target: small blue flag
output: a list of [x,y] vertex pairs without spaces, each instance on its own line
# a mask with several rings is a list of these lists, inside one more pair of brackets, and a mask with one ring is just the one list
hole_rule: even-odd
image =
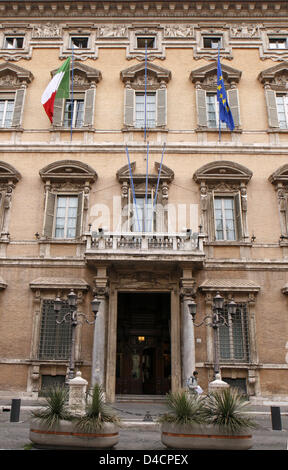
[[217,100],[219,103],[219,117],[220,121],[225,122],[231,131],[234,130],[235,125],[231,111],[228,101],[227,96],[225,89],[224,82],[220,60],[220,53],[218,48],[218,53],[217,76]]

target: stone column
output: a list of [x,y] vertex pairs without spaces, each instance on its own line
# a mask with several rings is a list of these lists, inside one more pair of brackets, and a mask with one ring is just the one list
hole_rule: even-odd
[[98,269],[98,276],[94,279],[96,288],[94,288],[93,293],[101,301],[94,328],[93,348],[92,359],[91,384],[92,388],[97,383],[103,387],[105,383],[105,371],[106,349],[106,323],[108,295],[108,279],[106,275],[106,268]]
[[188,302],[192,300],[195,295],[195,281],[192,276],[192,269],[183,270],[183,276],[181,280],[181,340],[182,346],[181,350],[182,356],[182,386],[186,387],[187,379],[192,375],[195,368],[195,346],[194,327],[191,315],[190,315],[188,307]]

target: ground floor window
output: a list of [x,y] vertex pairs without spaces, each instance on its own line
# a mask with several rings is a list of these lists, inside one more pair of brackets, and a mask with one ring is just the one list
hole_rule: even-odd
[[237,307],[236,314],[232,315],[229,314],[227,305],[224,305],[224,316],[229,327],[224,325],[219,328],[219,343],[220,361],[225,362],[249,362],[249,341],[248,320],[247,303],[237,303]]

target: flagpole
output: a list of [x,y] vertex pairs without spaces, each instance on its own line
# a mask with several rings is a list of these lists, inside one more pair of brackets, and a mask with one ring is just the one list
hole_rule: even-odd
[[[218,101],[219,103],[219,119],[218,117],[219,125],[219,142],[221,142],[221,126],[220,111],[220,100]],[[218,61],[220,64],[220,40],[218,43]]]
[[132,172],[130,160],[128,148],[126,145],[126,153],[128,161],[129,170],[131,183],[133,198],[133,199],[135,206],[136,215],[138,224],[139,232],[141,232],[141,229],[138,214],[136,198],[134,186]]
[[146,133],[147,119],[146,114],[147,116],[147,40],[145,40],[145,90],[144,103],[145,101],[144,108],[144,141],[146,141]]
[[146,166],[146,179],[145,196],[145,206],[144,223],[144,232],[146,232],[146,222],[147,216],[148,198],[148,168],[149,150],[149,141],[147,144],[147,149]]
[[72,40],[72,74],[71,81],[72,79],[71,88],[71,121],[70,138],[71,143],[72,141],[73,123],[74,104],[74,44]]

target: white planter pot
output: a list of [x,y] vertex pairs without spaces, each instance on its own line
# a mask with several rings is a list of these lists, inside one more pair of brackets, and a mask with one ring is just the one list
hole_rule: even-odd
[[32,419],[30,423],[30,439],[37,447],[46,448],[67,448],[82,449],[86,448],[93,449],[99,449],[110,448],[116,445],[119,440],[119,431],[117,426],[112,423],[104,423],[103,427],[96,431],[89,433],[79,430],[74,423],[67,421],[62,421],[56,426],[49,428],[39,419]]
[[177,425],[170,423],[163,423],[161,427],[161,439],[163,444],[169,448],[207,450],[246,450],[252,447],[253,443],[253,438],[249,431],[245,430],[235,434],[229,433],[213,425],[200,425],[196,424],[190,425]]

